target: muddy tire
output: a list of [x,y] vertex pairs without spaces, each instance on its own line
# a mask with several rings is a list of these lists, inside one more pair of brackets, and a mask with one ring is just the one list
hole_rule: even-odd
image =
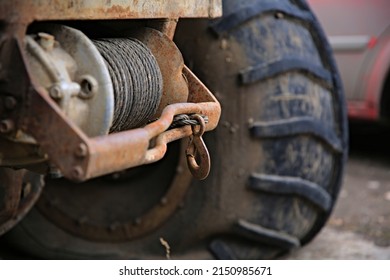
[[[189,257],[232,259],[265,259],[273,258],[310,241],[324,225],[332,210],[339,191],[347,152],[347,136],[346,107],[340,82],[330,48],[315,18],[304,0],[280,0],[276,1],[258,0],[246,1],[224,0],[224,18],[210,22],[202,20],[184,21],[179,25],[176,40],[190,67],[216,95],[222,106],[222,119],[216,131],[208,134],[206,140],[212,158],[212,170],[209,178],[200,182],[193,181],[177,210],[154,231],[132,240],[116,242],[87,240],[59,226],[36,209],[11,233],[9,239],[25,250],[42,257],[79,258],[157,258],[165,256],[165,252],[159,241],[161,237],[170,244],[172,258]],[[159,168],[176,168],[162,163]]]

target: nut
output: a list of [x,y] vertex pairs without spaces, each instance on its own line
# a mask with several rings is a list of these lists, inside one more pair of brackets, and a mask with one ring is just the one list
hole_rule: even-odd
[[40,47],[41,46],[44,50],[49,51],[53,50],[55,41],[55,37],[49,34],[42,32],[38,33]]

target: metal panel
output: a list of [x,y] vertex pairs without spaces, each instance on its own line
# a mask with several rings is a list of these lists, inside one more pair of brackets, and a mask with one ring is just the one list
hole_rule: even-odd
[[0,1],[0,19],[8,21],[29,23],[35,20],[70,20],[115,19],[156,18],[205,17],[217,17],[222,15],[222,0],[120,0],[15,0],[11,1]]

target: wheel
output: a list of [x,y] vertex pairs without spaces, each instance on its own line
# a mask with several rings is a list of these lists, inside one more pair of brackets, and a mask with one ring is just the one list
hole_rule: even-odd
[[[332,210],[339,191],[347,153],[347,129],[345,100],[330,48],[316,19],[305,2],[300,0],[258,0],[246,1],[224,0],[224,17],[210,22],[203,20],[191,20],[180,22],[175,39],[189,66],[216,95],[222,105],[222,115],[219,127],[205,137],[212,158],[212,168],[209,178],[204,181],[193,181],[187,184],[188,174],[181,162],[180,146],[173,146],[166,160],[150,167],[143,167],[119,178],[122,186],[116,187],[112,180],[100,179],[99,184],[79,185],[64,181],[50,181],[45,190],[46,198],[9,234],[8,239],[26,251],[47,258],[164,258],[166,252],[160,241],[165,240],[170,245],[172,257],[214,257],[224,259],[270,259],[309,242],[324,225]],[[158,213],[167,207],[171,208],[164,217],[147,215],[157,207]],[[142,227],[154,222],[154,227],[134,235],[134,227]],[[173,189],[181,194],[167,197]],[[137,220],[135,213],[144,218]],[[174,187],[178,182],[182,189]],[[114,219],[121,221],[113,224]]]

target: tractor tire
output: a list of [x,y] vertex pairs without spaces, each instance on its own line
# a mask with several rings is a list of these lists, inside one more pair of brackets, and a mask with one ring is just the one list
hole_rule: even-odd
[[[184,20],[179,24],[175,39],[185,58],[187,64],[211,90],[221,102],[222,114],[219,127],[204,137],[211,154],[212,171],[205,181],[193,181],[172,215],[151,232],[131,240],[96,241],[77,235],[71,230],[62,227],[43,210],[35,209],[9,234],[8,239],[25,251],[44,258],[165,258],[165,250],[159,241],[164,239],[170,247],[171,258],[266,259],[275,258],[310,241],[325,224],[333,208],[340,189],[348,149],[346,105],[339,77],[329,44],[315,17],[304,0],[223,0],[224,17],[216,20]],[[171,164],[160,163],[151,168],[159,168],[172,175],[163,180],[171,180],[184,170],[177,168],[178,159]],[[107,184],[118,198],[124,194]],[[96,199],[91,188],[90,201]],[[154,172],[147,172],[146,177],[153,177]],[[127,184],[130,189],[133,181],[129,180]],[[132,211],[124,207],[123,211]]]

